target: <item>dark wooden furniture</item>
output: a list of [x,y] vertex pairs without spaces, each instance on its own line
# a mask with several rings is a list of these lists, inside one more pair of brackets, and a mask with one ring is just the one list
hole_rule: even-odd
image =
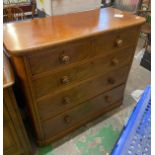
[[36,11],[36,0],[29,0],[25,1],[21,2],[23,1],[17,1],[19,0],[16,1],[12,0],[14,1],[10,0],[3,0],[3,8],[7,7],[11,7],[9,6],[13,7],[17,7],[20,8],[28,17],[31,13],[32,18],[34,18]]
[[150,72],[151,70],[151,52],[147,51],[145,51],[140,63],[140,65],[149,70]]
[[[88,11],[79,13],[75,13],[66,15],[49,17],[42,19],[35,19],[30,22],[16,23],[4,26],[4,46],[7,53],[11,55],[11,59],[19,79],[19,82],[25,98],[25,103],[29,109],[30,113],[29,116],[31,117],[36,134],[38,144],[42,145],[53,141],[63,136],[91,120],[119,106],[122,102],[125,85],[131,65],[139,34],[141,25],[145,22],[144,18],[135,16],[125,12],[121,12],[122,16],[118,18],[119,10],[111,8],[107,8],[105,9]],[[14,32],[15,33],[11,33],[10,29]]]
[[14,6],[10,6],[3,8],[3,22],[10,22],[24,20],[26,16],[25,15],[22,9],[18,7]]
[[3,112],[3,120],[4,118],[3,125],[3,130],[4,134],[3,141],[3,145],[4,155],[30,155],[30,147],[29,143],[25,130],[20,114],[19,110],[17,106],[16,102],[12,88],[12,86],[14,83],[14,78],[12,70],[8,61],[8,60],[4,54],[3,61],[3,91],[4,95]]

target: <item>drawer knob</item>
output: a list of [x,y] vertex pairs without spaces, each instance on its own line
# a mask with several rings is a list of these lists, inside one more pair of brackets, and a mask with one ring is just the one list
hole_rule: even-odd
[[121,47],[123,44],[123,40],[122,39],[118,39],[116,42],[116,46],[119,47]]
[[117,66],[119,64],[119,60],[116,58],[114,58],[114,60],[113,58],[111,62],[112,66]]
[[106,95],[104,98],[106,102],[110,103],[111,101],[111,100],[110,96]]
[[72,119],[69,115],[67,115],[64,117],[64,121],[67,123],[71,123]]
[[66,104],[70,104],[71,102],[70,98],[68,97],[64,97],[63,99],[63,103]]
[[61,82],[64,84],[66,84],[70,82],[69,77],[68,76],[64,76],[61,78]]
[[60,58],[61,62],[64,64],[69,64],[70,62],[70,57],[66,55],[62,55]]
[[108,83],[111,84],[115,84],[115,79],[111,77],[108,78]]

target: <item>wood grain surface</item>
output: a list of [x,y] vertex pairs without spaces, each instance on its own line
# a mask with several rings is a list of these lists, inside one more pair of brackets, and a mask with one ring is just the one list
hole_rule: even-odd
[[[4,25],[4,45],[7,50],[10,54],[14,54],[18,55],[27,54],[30,52],[37,52],[37,49],[54,46],[60,44],[79,39],[94,35],[98,35],[99,33],[103,33],[107,32],[137,25],[144,23],[145,19],[141,17],[138,17],[129,13],[123,12],[119,10],[112,8],[106,8],[104,9],[97,9],[78,13],[74,13],[65,15],[49,17],[41,19],[35,19],[32,21],[28,21],[17,23],[12,23]],[[121,19],[116,16],[117,14],[122,14]]]
[[9,87],[13,85],[15,81],[13,71],[10,64],[8,59],[4,53],[3,54],[3,89]]
[[3,52],[3,132],[4,130],[3,139],[3,150],[5,155],[17,155],[21,154],[26,155],[30,155],[31,153],[31,148],[26,132],[23,122],[14,94],[12,87],[15,81],[14,78],[13,70],[12,69],[8,59]]
[[23,103],[27,107],[29,114],[36,136],[36,142],[40,145],[44,145],[64,136],[77,128],[100,115],[117,107],[122,103],[124,88],[126,83],[139,36],[141,25],[145,22],[144,18],[133,15],[129,13],[123,12],[113,8],[108,8],[104,9],[99,9],[78,13],[74,13],[65,15],[49,17],[41,19],[35,19],[32,21],[27,21],[20,23],[16,23],[4,25],[4,47],[7,53],[11,55],[11,60],[18,79],[19,89],[23,97]]

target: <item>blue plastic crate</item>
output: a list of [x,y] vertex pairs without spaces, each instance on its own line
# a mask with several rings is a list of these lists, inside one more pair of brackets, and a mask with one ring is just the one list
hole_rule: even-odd
[[114,148],[111,154],[112,155],[151,155],[151,87],[149,86],[148,85],[144,91],[144,92],[133,111],[127,123],[124,127],[122,131],[121,135]]

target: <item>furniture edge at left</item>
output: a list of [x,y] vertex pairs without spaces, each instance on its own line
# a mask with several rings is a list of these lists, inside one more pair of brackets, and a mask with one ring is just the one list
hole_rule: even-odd
[[3,147],[4,155],[21,155],[19,154],[28,155],[32,155],[31,148],[26,132],[18,107],[16,101],[12,87],[15,81],[14,78],[13,70],[12,69],[8,59],[7,58],[3,52],[3,133]]

